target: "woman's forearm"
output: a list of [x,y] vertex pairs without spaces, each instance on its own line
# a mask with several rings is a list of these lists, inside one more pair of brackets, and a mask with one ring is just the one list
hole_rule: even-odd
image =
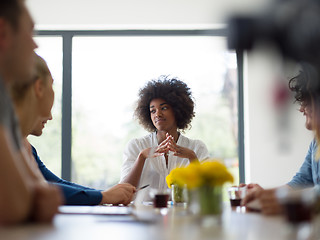
[[134,186],[137,187],[139,183],[141,175],[145,162],[146,158],[143,153],[143,150],[138,156],[136,161],[128,175],[124,178],[122,182],[125,183],[129,183]]
[[190,151],[190,153],[188,157],[191,164],[191,162],[198,162],[199,162],[199,161],[196,155],[193,151]]

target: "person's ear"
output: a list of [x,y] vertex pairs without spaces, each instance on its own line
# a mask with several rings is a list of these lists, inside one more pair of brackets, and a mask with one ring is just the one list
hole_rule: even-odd
[[37,98],[42,98],[44,95],[44,88],[43,81],[39,78],[35,81],[34,86],[34,88],[35,94]]

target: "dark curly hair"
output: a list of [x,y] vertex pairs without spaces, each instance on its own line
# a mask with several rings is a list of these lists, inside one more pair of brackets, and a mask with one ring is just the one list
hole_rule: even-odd
[[318,72],[313,66],[306,63],[301,63],[302,71],[300,71],[298,75],[289,80],[289,87],[292,92],[294,92],[295,101],[300,103],[301,104],[315,104],[315,102],[320,96],[320,85],[319,74]]
[[160,98],[166,101],[173,109],[178,129],[182,130],[182,131],[190,127],[191,129],[191,119],[195,116],[194,109],[194,103],[191,91],[189,87],[182,81],[176,78],[170,78],[162,74],[158,79],[150,80],[145,86],[139,90],[139,97],[135,111],[134,115],[138,119],[140,124],[148,131],[152,132],[156,130],[156,128],[153,124],[151,119],[150,110],[150,102],[154,99]]
[[[295,101],[300,103],[302,105],[307,105],[311,107],[312,111],[313,120],[312,121],[314,131],[315,131],[318,142],[320,142],[320,80],[319,76],[320,72],[318,71],[320,68],[315,68],[314,66],[307,64],[302,64],[302,71],[295,77],[289,80],[289,89],[295,93]],[[320,147],[317,154],[320,156]]]
[[289,87],[292,92],[294,92],[295,103],[296,102],[298,102],[300,104],[309,104],[311,100],[310,92],[308,90],[308,82],[306,76],[304,72],[300,71],[300,73],[296,76],[290,79],[289,83]]

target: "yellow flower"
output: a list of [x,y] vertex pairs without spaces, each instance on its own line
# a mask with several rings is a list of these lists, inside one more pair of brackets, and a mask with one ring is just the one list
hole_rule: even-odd
[[166,178],[167,184],[170,189],[172,184],[176,184],[182,186],[186,185],[190,189],[205,185],[214,186],[220,186],[227,182],[233,182],[233,177],[230,173],[226,167],[221,161],[217,160],[209,160],[203,163],[200,163],[197,161],[191,163],[187,166],[182,168],[174,168]]
[[172,177],[172,173],[171,175],[172,170],[168,176],[167,174],[166,180],[168,187],[171,188],[171,185],[175,184],[174,183]]
[[217,160],[212,160],[210,161],[204,162],[201,166],[201,174],[206,183],[207,183],[212,186],[220,185],[220,186],[227,182],[233,182],[233,177],[228,170],[224,164]]
[[181,186],[187,185],[188,188],[194,188],[199,186],[202,184],[202,180],[198,173],[200,165],[198,164],[189,164],[187,167],[183,168],[178,172],[177,177],[177,184]]
[[179,180],[183,177],[180,175],[183,175],[183,170],[184,172],[183,168],[175,168],[175,170],[174,168],[166,178],[166,181],[169,188],[171,188],[171,185],[175,184],[179,184],[181,181]]

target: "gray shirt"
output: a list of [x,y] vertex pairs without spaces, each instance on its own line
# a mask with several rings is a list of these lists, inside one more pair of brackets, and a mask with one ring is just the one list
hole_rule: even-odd
[[12,139],[14,150],[17,150],[21,148],[22,144],[22,138],[21,133],[17,119],[14,110],[11,98],[8,94],[6,87],[0,75],[0,125],[4,128],[8,130],[9,134],[9,135]]

